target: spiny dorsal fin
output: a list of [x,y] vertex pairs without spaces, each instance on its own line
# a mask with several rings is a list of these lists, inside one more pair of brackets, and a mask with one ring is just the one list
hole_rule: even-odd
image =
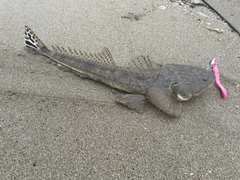
[[79,50],[69,48],[69,46],[66,50],[64,47],[55,46],[52,46],[52,47],[56,52],[71,56],[76,58],[80,58],[81,60],[90,62],[94,63],[99,64],[108,68],[112,70],[114,70],[116,67],[115,63],[111,54],[108,48],[104,47],[102,51],[98,53],[92,53]]
[[135,59],[129,62],[129,71],[133,73],[138,75],[139,76],[147,78],[150,78],[156,75],[156,69],[157,71],[160,67],[160,65],[156,63],[151,61],[149,57],[150,56],[145,56],[141,55],[143,56],[139,56]]

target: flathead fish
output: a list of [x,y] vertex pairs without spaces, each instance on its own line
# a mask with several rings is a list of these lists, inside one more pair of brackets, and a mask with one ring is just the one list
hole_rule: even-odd
[[121,95],[116,98],[116,102],[120,103],[132,109],[142,110],[145,106],[146,102],[150,102],[155,106],[171,116],[179,117],[181,113],[182,109],[181,101],[187,101],[193,97],[200,94],[213,85],[215,80],[211,70],[200,67],[191,66],[187,65],[169,64],[162,66],[151,61],[148,56],[140,56],[130,62],[130,67],[121,67],[116,65],[110,52],[106,47],[100,53],[88,53],[73,49],[56,46],[53,46],[53,51],[46,47],[43,43],[28,26],[25,26],[25,44],[27,50],[33,53],[45,56],[56,62],[93,80],[101,82],[113,88],[126,92],[128,94]]

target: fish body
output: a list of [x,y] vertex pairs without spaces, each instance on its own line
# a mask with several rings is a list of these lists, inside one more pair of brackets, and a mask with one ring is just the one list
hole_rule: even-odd
[[129,67],[121,67],[116,65],[110,52],[107,48],[104,48],[102,52],[96,53],[88,53],[56,46],[52,46],[54,50],[51,50],[45,46],[42,42],[29,27],[25,26],[25,41],[26,49],[33,53],[43,55],[48,57],[54,61],[77,72],[82,74],[87,77],[96,81],[99,81],[113,88],[130,93],[128,94],[117,97],[116,101],[133,109],[142,109],[144,104],[148,101],[166,113],[172,116],[180,116],[182,110],[181,101],[187,101],[192,97],[198,95],[208,88],[211,87],[214,82],[214,77],[210,70],[199,67],[185,65],[169,64],[162,66],[151,61],[148,56],[141,56],[131,61]]

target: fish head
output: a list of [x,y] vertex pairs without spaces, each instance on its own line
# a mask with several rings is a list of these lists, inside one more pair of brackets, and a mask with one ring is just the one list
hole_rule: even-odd
[[180,101],[187,101],[193,97],[193,96],[197,96],[212,86],[215,80],[214,76],[211,71],[200,67],[186,66],[184,67],[179,67],[179,70],[176,70],[175,75],[175,79],[171,85],[170,83],[170,90],[173,95]]

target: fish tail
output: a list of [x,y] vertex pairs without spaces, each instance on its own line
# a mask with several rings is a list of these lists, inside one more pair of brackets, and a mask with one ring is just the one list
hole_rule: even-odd
[[26,50],[31,52],[31,53],[43,55],[44,51],[46,51],[48,49],[36,35],[28,26],[25,26],[25,39],[24,37],[25,43],[25,48]]

